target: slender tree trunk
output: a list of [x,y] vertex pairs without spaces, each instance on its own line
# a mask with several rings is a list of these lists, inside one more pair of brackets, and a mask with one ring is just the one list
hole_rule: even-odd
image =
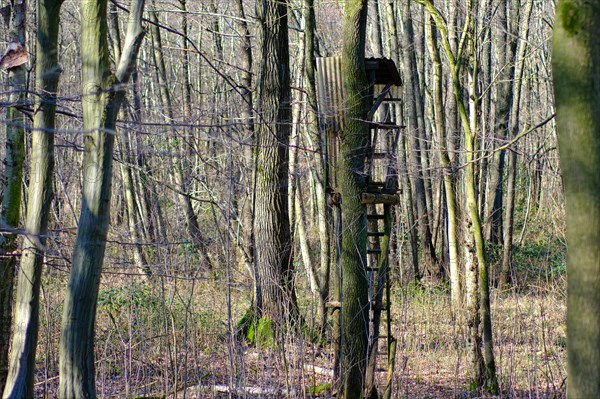
[[316,39],[315,35],[316,23],[314,0],[305,0],[304,7],[305,32],[304,37],[304,69],[305,85],[307,96],[307,122],[306,136],[314,155],[312,172],[315,189],[315,193],[317,205],[317,222],[320,245],[319,249],[320,259],[319,282],[319,302],[317,318],[319,324],[318,328],[322,331],[326,325],[327,315],[324,307],[329,293],[329,282],[332,256],[331,233],[333,229],[333,219],[331,209],[327,203],[326,185],[328,175],[325,148],[325,134],[319,129],[318,120],[315,69],[315,59]]
[[[140,216],[138,212],[139,208],[136,200],[135,189],[131,167],[133,164],[133,158],[131,148],[129,144],[131,133],[126,131],[125,139],[119,142],[121,156],[120,169],[124,195],[128,229],[132,240],[133,255],[134,265],[140,274],[147,277],[151,277],[151,272],[148,266],[142,247],[142,236],[140,232]],[[110,36],[113,46],[113,55],[115,60],[120,59],[122,48],[121,49],[120,30],[117,15],[116,4],[110,3],[111,11],[109,18],[109,30]],[[122,109],[120,113],[122,119],[126,119],[126,114]],[[139,115],[134,114],[134,119]]]
[[108,228],[111,192],[112,160],[116,119],[124,96],[123,86],[128,82],[143,36],[141,18],[145,0],[132,0],[126,38],[121,58],[113,75],[110,70],[109,52],[107,36],[107,0],[84,0],[82,10],[82,25],[81,46],[84,130],[87,134],[83,164],[84,171],[83,200],[72,264],[72,268],[63,310],[60,349],[60,380],[58,396],[62,399],[73,398],[96,398],[95,379],[94,332],[98,290]]
[[432,20],[428,20],[428,40],[430,55],[432,59],[433,79],[433,100],[435,127],[439,143],[440,158],[443,166],[443,177],[445,196],[447,207],[447,232],[452,308],[454,316],[457,317],[462,306],[462,292],[459,269],[458,234],[457,227],[458,221],[456,193],[456,178],[454,168],[456,167],[451,163],[446,144],[447,140],[446,133],[446,124],[443,100],[443,96],[442,65]]
[[[6,142],[2,205],[0,213],[0,221],[2,229],[16,229],[20,222],[23,172],[25,155],[25,120],[24,115],[18,108],[24,104],[26,96],[26,66],[24,65],[8,66],[8,85],[11,91],[10,98],[11,105],[6,109]],[[16,232],[0,235],[0,393],[4,388],[8,372],[8,358],[12,324],[13,292],[17,259],[18,237]],[[11,13],[12,17],[10,29],[9,48],[13,47],[17,51],[25,51],[25,28],[26,4],[25,0],[17,0],[12,2]]]
[[[190,188],[187,180],[184,174],[182,160],[177,156],[184,153],[177,148],[172,156],[172,160],[174,172],[173,176],[175,181],[176,186],[180,191],[177,196],[179,204],[185,215],[187,232],[192,242],[197,248],[202,264],[209,270],[213,268],[212,262],[208,253],[207,242],[202,233],[189,193]],[[169,88],[165,63],[162,47],[162,43],[156,10],[154,8],[150,13],[150,18],[153,23],[150,29],[151,33],[159,88],[161,101],[170,123],[174,121],[173,105]],[[171,134],[181,140],[180,133],[174,128],[170,128]]]
[[413,167],[410,171],[414,186],[414,198],[416,206],[416,218],[418,226],[424,267],[433,275],[439,276],[440,272],[433,244],[426,198],[426,188],[423,176],[421,142],[424,132],[423,112],[419,104],[422,102],[414,43],[415,37],[414,33],[410,5],[412,1],[403,2],[402,16],[404,29],[402,36],[403,48],[402,64],[406,72],[404,76],[408,114],[409,138],[413,159],[412,163]]
[[[506,137],[514,84],[511,80],[513,76],[517,32],[509,31],[509,25],[507,13],[508,0],[500,0],[495,17],[496,27],[493,31],[493,44],[496,49],[496,56],[499,61],[497,82],[495,86],[496,91],[494,109],[493,137],[502,140]],[[500,241],[502,224],[502,202],[503,184],[502,179],[505,162],[505,151],[495,151],[489,161],[486,203],[485,208],[484,239],[496,243]],[[492,146],[491,151],[495,150]]]
[[2,398],[34,398],[34,388],[36,351],[39,325],[39,311],[40,289],[49,216],[53,195],[54,153],[54,140],[56,95],[61,70],[58,63],[58,51],[57,47],[60,9],[63,0],[39,0],[37,11],[38,24],[36,50],[36,93],[34,111],[34,128],[32,134],[32,149],[28,196],[28,204],[25,227],[27,232],[24,240],[16,292],[14,330],[12,339],[9,374]]
[[239,17],[238,24],[243,36],[240,53],[241,83],[240,91],[242,96],[242,101],[240,117],[241,117],[243,126],[243,164],[248,165],[243,180],[242,191],[239,195],[243,198],[238,203],[238,207],[242,225],[242,234],[243,242],[241,247],[242,257],[246,260],[248,268],[252,269],[254,255],[253,220],[254,209],[253,192],[253,185],[254,177],[252,172],[254,169],[252,164],[254,160],[253,152],[254,144],[254,121],[252,81],[252,51],[251,34],[247,22],[242,0],[235,0],[233,4],[238,17]]
[[[398,152],[398,168],[401,179],[404,207],[406,214],[410,247],[411,264],[415,280],[419,280],[421,276],[419,269],[417,234],[415,224],[414,205],[412,199],[412,189],[409,178],[406,143],[404,131],[399,135]],[[397,37],[398,33],[396,19],[396,10],[394,1],[387,1],[386,14],[387,28],[389,32],[389,45],[393,59],[400,65],[400,54]],[[403,105],[401,104],[396,107],[396,121],[403,121]]]
[[600,398],[600,294],[600,181],[600,93],[598,89],[600,82],[600,32],[598,22],[600,18],[600,3],[579,0],[561,0],[557,8],[553,40],[553,72],[560,157],[566,202],[568,257],[567,262],[568,281],[567,318],[567,368],[568,376],[567,393],[569,398]]
[[[450,44],[447,27],[441,15],[429,0],[418,0],[426,9],[433,19],[440,33],[445,53],[449,63],[452,76],[453,92],[455,98],[464,136],[466,169],[464,182],[466,193],[469,232],[465,235],[466,255],[467,325],[474,334],[478,334],[478,326],[479,312],[481,312],[483,339],[485,358],[485,376],[480,378],[479,360],[474,357],[470,363],[473,382],[493,393],[497,392],[498,386],[495,369],[489,296],[489,285],[485,255],[485,246],[477,200],[475,173],[475,142],[478,118],[478,94],[476,90],[478,61],[475,51],[476,33],[473,26],[473,13],[477,8],[477,0],[469,1],[467,17],[459,46],[454,53]],[[470,107],[467,108],[466,101],[463,97],[464,88],[460,78],[463,60],[464,56],[468,56],[470,62],[469,77],[470,81],[468,86]],[[468,351],[476,356],[481,351],[472,345],[479,345],[479,338],[474,336],[469,342]],[[479,303],[476,307],[474,295],[479,295]],[[463,56],[464,50],[470,51]],[[471,257],[476,257],[476,263]]]
[[[503,255],[502,269],[499,281],[499,287],[503,288],[510,283],[510,276],[512,259],[514,215],[516,188],[517,170],[517,155],[514,149],[511,149],[509,160],[506,205],[505,205],[503,245],[504,246]],[[527,40],[533,4],[530,2],[526,4],[522,24],[520,31],[524,40],[519,41],[514,71],[514,86],[509,118],[508,130],[507,137],[512,139],[517,135],[519,128],[520,103],[522,88],[522,81],[524,70],[525,58],[528,46]],[[514,14],[519,7],[519,2],[515,0],[513,2]],[[517,26],[520,24],[516,22]]]

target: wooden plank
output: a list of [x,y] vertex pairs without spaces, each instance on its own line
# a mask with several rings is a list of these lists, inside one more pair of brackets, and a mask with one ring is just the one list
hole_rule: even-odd
[[379,203],[389,205],[394,205],[399,204],[400,200],[398,195],[394,194],[372,193],[368,193],[364,192],[366,193],[362,193],[361,200],[362,204],[377,204]]

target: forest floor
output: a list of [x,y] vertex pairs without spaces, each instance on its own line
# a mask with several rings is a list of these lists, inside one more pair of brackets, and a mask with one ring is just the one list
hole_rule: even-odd
[[[228,335],[249,305],[247,282],[240,278],[231,287],[229,303],[224,274],[198,275],[194,278],[179,278],[179,271],[172,269],[152,283],[140,283],[139,276],[123,274],[116,268],[106,268],[100,288],[96,334],[97,396],[105,398],[210,398],[228,397],[229,386],[238,389],[236,397],[331,397],[332,393],[327,388],[332,379],[333,357],[330,346],[291,336],[283,350],[251,347],[242,340],[229,340]],[[565,398],[566,372],[566,285],[563,254],[555,260],[548,253],[543,265],[524,263],[538,247],[516,254],[516,260],[521,262],[514,288],[503,292],[492,288],[491,301],[496,365],[501,392],[497,397],[469,390],[464,332],[451,316],[449,291],[446,283],[425,284],[401,283],[403,277],[397,276],[392,295],[393,335],[398,341],[393,378],[393,398]],[[62,300],[66,279],[65,271],[55,270],[45,280],[38,357],[37,398],[55,398],[58,381],[58,342]],[[305,281],[299,279],[298,301],[309,324],[313,300],[306,296]],[[379,358],[378,387],[384,387],[386,378],[385,354]]]

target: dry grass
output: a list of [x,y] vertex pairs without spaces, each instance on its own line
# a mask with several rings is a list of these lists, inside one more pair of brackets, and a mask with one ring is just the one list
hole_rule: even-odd
[[[259,387],[268,391],[238,391],[240,397],[291,397],[311,397],[314,388],[330,382],[330,377],[324,370],[331,369],[333,357],[327,345],[322,346],[298,336],[289,336],[282,351],[249,347],[244,341],[231,340],[228,333],[249,305],[249,286],[241,271],[232,273],[231,296],[231,319],[234,324],[229,324],[225,273],[202,273],[194,270],[183,256],[166,264],[151,282],[143,282],[139,276],[124,274],[127,265],[116,265],[107,268],[101,284],[97,326],[97,384],[99,397],[227,397],[227,393],[218,393],[209,388],[218,385],[238,387]],[[518,288],[507,292],[492,291],[492,309],[496,359],[502,397],[519,398],[556,398],[565,397],[566,311],[564,274],[538,272],[543,268],[550,271],[554,267],[547,263],[529,267],[529,278],[520,280]],[[398,340],[393,398],[452,398],[485,397],[481,392],[468,392],[463,330],[451,317],[448,289],[444,284],[420,286],[396,283],[393,292],[394,335]],[[66,273],[52,268],[45,278],[41,322],[37,391],[38,397],[54,398],[58,381],[58,338]],[[313,303],[306,295],[303,279],[299,276],[299,301],[309,323]],[[381,387],[386,373],[382,370],[378,376]],[[312,366],[322,367],[317,373]]]

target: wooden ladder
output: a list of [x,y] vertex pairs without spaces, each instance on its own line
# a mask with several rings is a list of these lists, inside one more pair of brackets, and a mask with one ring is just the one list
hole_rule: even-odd
[[[399,201],[396,159],[394,151],[397,145],[400,128],[394,124],[374,124],[366,167],[368,181],[367,192],[363,193],[362,202],[367,205],[367,219],[368,223],[367,240],[367,274],[369,286],[369,327],[368,356],[366,376],[366,397],[374,397],[376,391],[377,357],[382,354],[386,355],[387,374],[386,385],[382,398],[390,398],[392,385],[396,347],[396,340],[393,336],[392,331],[390,266],[389,257],[394,221],[394,207]],[[384,160],[384,180],[378,182],[373,179],[375,162],[378,158]],[[385,350],[380,351],[379,347],[382,340],[386,341]],[[378,140],[385,140],[383,151],[378,146]],[[384,137],[380,137],[379,133],[382,129],[388,132]],[[384,329],[382,334],[381,329],[382,323]]]

